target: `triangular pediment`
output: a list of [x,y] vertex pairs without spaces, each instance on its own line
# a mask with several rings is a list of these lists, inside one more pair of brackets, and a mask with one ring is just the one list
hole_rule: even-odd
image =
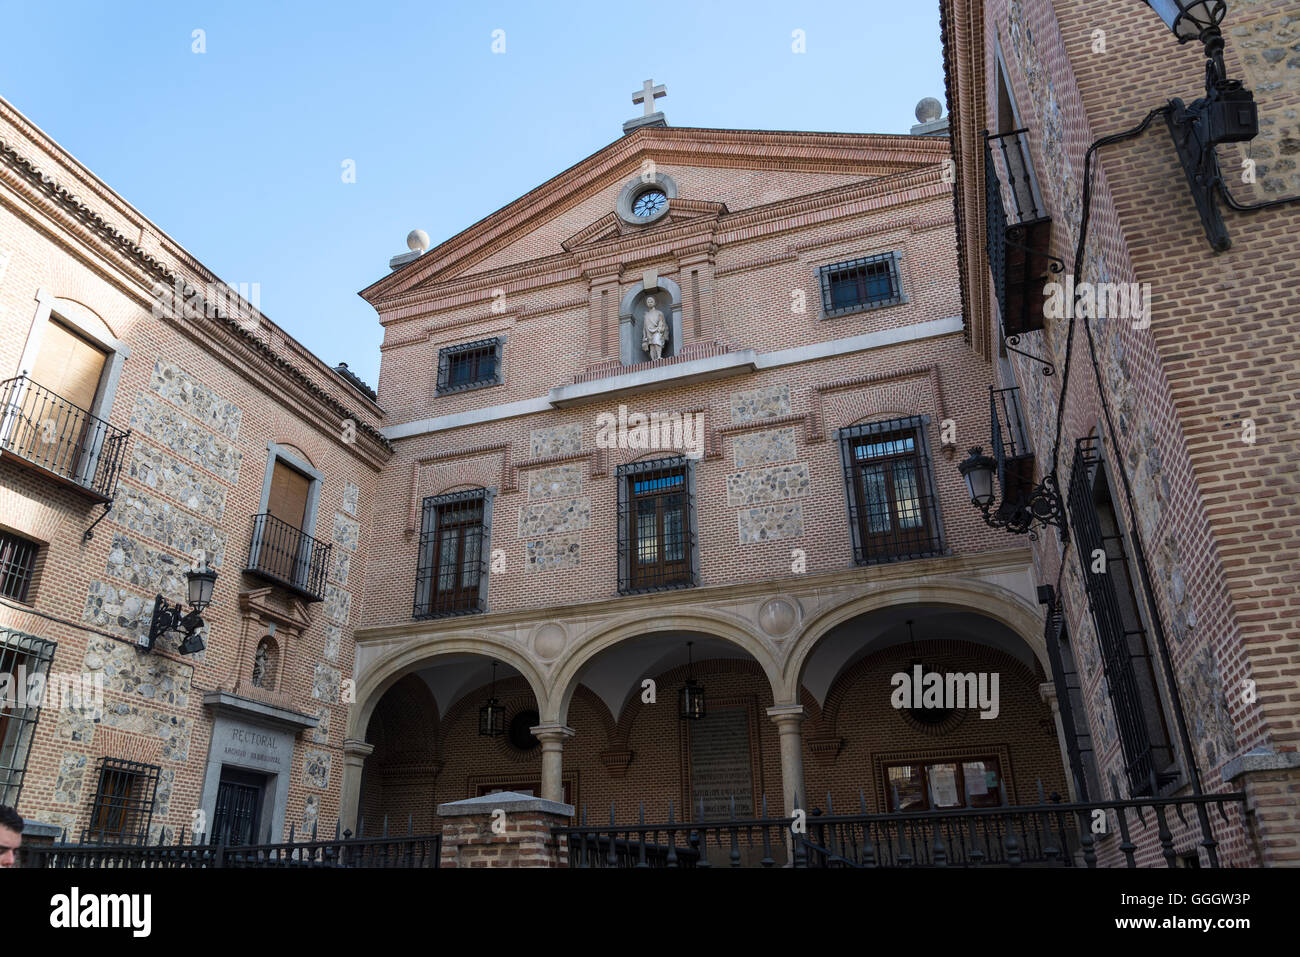
[[[373,304],[390,301],[428,287],[526,263],[574,254],[583,248],[680,227],[686,222],[784,202],[851,184],[937,166],[949,158],[947,138],[892,135],[745,131],[645,126],[617,140],[361,291],[361,296]],[[647,161],[679,178],[679,195],[671,199],[668,214],[645,227],[623,222],[615,212],[618,189],[643,171]]]

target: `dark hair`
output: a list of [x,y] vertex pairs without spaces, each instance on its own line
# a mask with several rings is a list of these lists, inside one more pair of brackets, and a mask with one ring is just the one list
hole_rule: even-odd
[[24,828],[24,819],[14,808],[6,805],[0,805],[0,827],[7,828],[21,834]]

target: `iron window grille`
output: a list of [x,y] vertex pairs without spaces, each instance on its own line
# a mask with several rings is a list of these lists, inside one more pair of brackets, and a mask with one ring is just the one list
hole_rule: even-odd
[[444,617],[482,612],[486,607],[492,500],[491,490],[480,488],[424,498],[413,617],[417,619]]
[[47,680],[57,643],[19,631],[0,627],[0,675],[9,676],[10,682],[0,698],[0,804],[16,806],[20,794],[29,753],[40,709],[38,704],[27,700],[26,693],[31,677],[38,674]]
[[439,352],[437,394],[441,395],[502,383],[502,356],[505,337],[495,337],[442,348]]
[[1065,738],[1071,773],[1074,781],[1077,801],[1084,802],[1102,798],[1100,778],[1083,698],[1082,684],[1065,624],[1058,597],[1053,593],[1045,619],[1044,640],[1049,656],[1063,734]]
[[819,275],[824,317],[831,317],[907,302],[901,286],[898,252],[891,252],[820,267]]
[[158,766],[123,759],[104,757],[99,762],[99,777],[87,837],[93,841],[147,841],[152,816],[156,789],[160,770]]
[[0,531],[0,595],[25,603],[27,602],[39,548],[37,544],[19,536]]
[[854,558],[856,564],[872,564],[938,555],[944,551],[940,511],[931,465],[926,427],[930,419],[921,416],[902,418],[842,429],[837,433],[840,440]]
[[696,586],[698,562],[694,512],[694,462],[684,455],[627,464],[618,468],[619,493],[618,514],[619,540],[619,594],[631,594]]
[[[1100,647],[1104,673],[1115,713],[1131,796],[1153,794],[1179,778],[1137,592],[1134,587],[1122,524],[1110,500],[1109,489],[1097,452],[1096,436],[1077,441],[1069,492],[1070,517],[1077,532],[1079,560]],[[1147,606],[1154,613],[1155,603],[1145,594]],[[1103,571],[1092,571],[1099,564]]]

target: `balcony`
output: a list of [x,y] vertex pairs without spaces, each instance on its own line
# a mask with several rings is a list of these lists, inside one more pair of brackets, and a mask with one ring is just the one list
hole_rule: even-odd
[[113,499],[129,434],[59,396],[24,375],[0,382],[0,457],[25,467],[41,470],[61,484],[75,489],[98,503],[108,503]]
[[308,535],[303,531],[267,513],[255,515],[248,564],[244,571],[294,592],[310,602],[322,601],[323,597],[331,546]]
[[985,148],[987,251],[994,288],[1002,318],[1004,335],[1012,340],[1022,334],[1043,328],[1044,287],[1051,273],[1063,272],[1063,264],[1049,253],[1051,238],[1051,219],[1046,214],[1033,177],[1026,129],[991,136],[985,131]]
[[999,513],[1009,513],[1023,508],[1030,498],[1036,486],[1034,475],[1034,454],[1028,443],[1027,434],[1018,399],[1019,387],[1000,389],[990,388],[990,421],[992,426],[993,456],[997,464],[997,479],[1003,495]]

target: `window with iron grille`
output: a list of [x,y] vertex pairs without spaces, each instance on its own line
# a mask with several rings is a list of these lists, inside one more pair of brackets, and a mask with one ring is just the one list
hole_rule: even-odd
[[[1114,708],[1131,796],[1153,794],[1178,778],[1174,751],[1168,729],[1139,594],[1134,584],[1124,529],[1112,500],[1105,468],[1099,458],[1096,436],[1077,442],[1068,496],[1071,521],[1078,537],[1078,556],[1101,651],[1104,674]],[[1155,609],[1150,595],[1145,595],[1147,609]]]
[[496,337],[442,348],[439,353],[437,392],[440,395],[502,383],[502,354],[505,337]]
[[694,486],[693,461],[684,455],[623,465],[618,469],[619,489],[619,593],[627,594],[693,586],[697,583],[697,561],[694,522]]
[[0,804],[16,806],[22,785],[27,761],[40,709],[26,694],[34,674],[47,678],[56,647],[54,642],[15,630],[0,627],[0,675],[9,676],[9,684],[0,691]]
[[485,610],[492,498],[491,490],[479,488],[424,499],[413,615],[418,619],[470,614]]
[[104,757],[100,759],[98,784],[91,812],[90,824],[87,837],[93,841],[139,841],[147,838],[153,811],[154,800],[160,767],[122,759]]
[[1053,595],[1045,622],[1044,639],[1049,655],[1062,731],[1066,741],[1071,774],[1074,780],[1077,800],[1085,802],[1101,797],[1100,777],[1083,698],[1083,690],[1074,655],[1057,596]]
[[939,506],[931,467],[925,428],[928,416],[897,419],[839,430],[855,563],[869,564],[942,554],[944,550]]
[[896,251],[820,267],[819,274],[824,316],[829,317],[906,302],[900,279],[899,255]]
[[28,602],[39,547],[36,543],[11,533],[0,531],[0,595],[22,602]]

